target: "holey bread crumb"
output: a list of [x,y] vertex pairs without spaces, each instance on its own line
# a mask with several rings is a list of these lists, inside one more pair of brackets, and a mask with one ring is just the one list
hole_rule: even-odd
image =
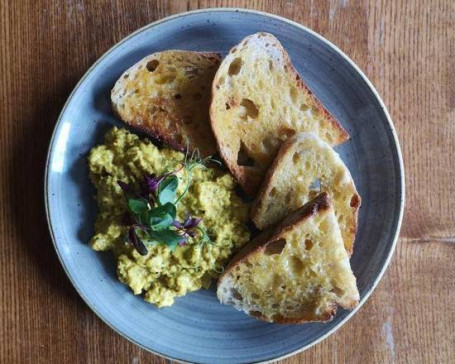
[[258,229],[263,230],[277,223],[290,213],[306,203],[320,192],[326,192],[332,197],[336,217],[338,221],[345,246],[348,253],[352,255],[357,227],[357,218],[361,200],[349,171],[339,156],[327,143],[323,141],[314,133],[299,133],[288,140],[283,144],[277,156],[267,174],[251,209],[251,217]]
[[265,321],[281,323],[302,323],[310,321],[327,321],[332,319],[336,312],[338,305],[349,310],[357,306],[359,298],[355,277],[351,269],[348,255],[344,247],[339,228],[329,196],[323,193],[299,209],[274,228],[259,235],[234,257],[218,281],[217,295],[222,303],[232,305],[252,316]]
[[111,99],[114,111],[128,125],[166,143],[175,149],[181,151],[199,149],[201,155],[205,157],[216,153],[216,144],[209,123],[209,109],[211,86],[213,79],[221,60],[220,55],[215,53],[174,50],[170,50],[155,53],[146,57],[124,72],[115,85],[111,93]]
[[337,145],[348,139],[348,135],[338,122],[324,107],[307,87],[291,64],[289,56],[280,43],[272,34],[258,33],[247,37],[230,51],[221,64],[215,76],[212,88],[212,100],[210,108],[211,123],[217,142],[219,151],[225,162],[244,190],[251,195],[255,194],[268,167],[271,163],[283,141],[300,131],[313,131],[322,139],[331,145]]

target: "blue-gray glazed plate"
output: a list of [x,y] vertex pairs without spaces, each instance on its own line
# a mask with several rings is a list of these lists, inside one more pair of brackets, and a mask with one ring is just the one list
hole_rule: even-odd
[[86,157],[91,147],[102,142],[104,133],[114,124],[119,125],[112,113],[109,98],[111,89],[122,72],[149,53],[169,49],[184,49],[225,53],[245,36],[260,31],[270,32],[276,36],[288,51],[295,66],[315,93],[349,132],[351,140],[336,149],[351,171],[362,199],[356,243],[352,264],[363,304],[379,281],[389,262],[395,246],[401,222],[404,202],[404,177],[400,149],[393,125],[383,103],[372,85],[354,63],[332,44],[307,28],[283,18],[259,12],[236,9],[212,9],[181,14],[158,21],[137,31],[113,47],[90,68],[71,94],[58,120],[50,145],[45,178],[45,193],[47,216],[54,245],[65,270],[76,289],[92,310],[117,332],[145,349],[166,357],[183,361],[209,363],[241,363],[266,361],[285,357],[314,345],[345,323],[355,312],[341,310],[333,321],[325,324],[283,325],[263,323],[218,303],[214,290],[195,292],[181,298],[170,308],[158,309],[132,294],[128,288],[117,280],[112,255],[93,252],[87,243],[92,234],[96,208],[93,198],[94,191],[89,181]]

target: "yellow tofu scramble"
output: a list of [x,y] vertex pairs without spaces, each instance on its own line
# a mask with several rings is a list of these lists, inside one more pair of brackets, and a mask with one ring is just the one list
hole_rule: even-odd
[[[162,243],[147,244],[147,255],[141,255],[127,239],[128,226],[125,222],[125,215],[128,210],[126,198],[117,181],[121,181],[131,186],[138,186],[146,175],[161,175],[167,172],[178,169],[185,157],[183,153],[166,148],[160,149],[146,139],[141,139],[136,135],[124,129],[113,128],[106,135],[104,144],[93,148],[89,155],[90,178],[96,189],[96,199],[99,211],[95,224],[95,233],[90,242],[94,250],[101,251],[111,250],[116,257],[118,279],[132,289],[135,295],[144,293],[145,300],[160,307],[173,305],[175,297],[182,296],[189,292],[209,287],[212,278],[218,277],[234,252],[247,243],[250,238],[250,232],[246,225],[249,207],[235,192],[236,184],[231,175],[216,167],[205,168],[201,166],[192,169],[190,188],[177,205],[177,218],[183,221],[188,214],[202,219],[199,224],[207,233],[210,241],[202,242],[194,237],[189,237],[186,244],[173,249]],[[188,176],[182,168],[176,173],[180,182],[176,193],[182,193]]]

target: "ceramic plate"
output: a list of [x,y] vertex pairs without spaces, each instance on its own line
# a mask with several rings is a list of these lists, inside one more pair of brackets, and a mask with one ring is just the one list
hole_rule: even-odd
[[208,363],[240,363],[266,361],[290,355],[313,345],[343,325],[355,312],[341,310],[333,321],[326,324],[280,325],[261,322],[218,302],[214,290],[202,290],[178,299],[173,307],[158,309],[145,302],[117,280],[113,258],[110,253],[96,253],[87,244],[92,234],[96,208],[93,198],[94,191],[88,179],[87,154],[91,147],[102,142],[104,133],[113,125],[121,125],[112,114],[109,98],[111,89],[122,72],[148,54],[168,49],[184,49],[225,53],[245,36],[260,31],[270,32],[276,36],[288,51],[295,66],[309,86],[347,130],[352,139],[336,149],[352,173],[363,202],[359,217],[359,227],[352,264],[363,304],[382,276],[393,252],[402,218],[404,187],[403,167],[399,146],[392,123],[383,103],[372,85],[354,63],[336,47],[314,32],[296,23],[270,14],[234,9],[218,9],[185,13],[158,21],[137,31],[112,48],[94,64],[78,84],[68,100],[59,118],[50,145],[46,172],[45,195],[48,221],[55,248],[65,270],[78,292],[94,312],[117,332],[146,349],[163,356],[184,361]]

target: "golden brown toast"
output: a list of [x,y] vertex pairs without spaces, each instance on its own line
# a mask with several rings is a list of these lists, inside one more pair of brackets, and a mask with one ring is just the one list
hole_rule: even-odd
[[267,170],[283,142],[298,132],[311,131],[331,145],[337,145],[348,139],[348,134],[334,117],[329,113],[308,88],[292,65],[289,56],[281,44],[273,35],[266,33],[257,33],[247,37],[240,43],[232,48],[221,64],[214,78],[212,89],[212,100],[210,108],[211,123],[221,156],[244,190],[250,195],[254,196]]
[[132,127],[168,144],[175,149],[182,151],[198,149],[204,157],[216,154],[216,144],[209,123],[209,109],[211,86],[212,81],[220,63],[220,55],[215,53],[172,50],[154,53],[146,57],[124,72],[115,85],[111,93],[111,99],[114,110],[124,122]]
[[339,156],[327,143],[323,141],[315,133],[300,133],[287,140],[281,147],[277,156],[268,171],[257,196],[251,208],[251,219],[261,231],[279,222],[290,213],[306,203],[320,192],[326,192],[332,197],[335,212],[346,249],[350,255],[352,254],[357,227],[357,218],[361,200],[349,171]]
[[338,224],[330,198],[326,193],[322,193],[292,214],[275,227],[260,234],[233,258],[218,282],[217,295],[222,303],[232,305],[236,308],[264,321],[282,323],[302,323],[312,321],[327,321],[332,319],[336,312],[338,306],[348,309],[356,307],[359,300],[359,294],[356,285],[356,280],[350,266],[349,257],[345,249]]

